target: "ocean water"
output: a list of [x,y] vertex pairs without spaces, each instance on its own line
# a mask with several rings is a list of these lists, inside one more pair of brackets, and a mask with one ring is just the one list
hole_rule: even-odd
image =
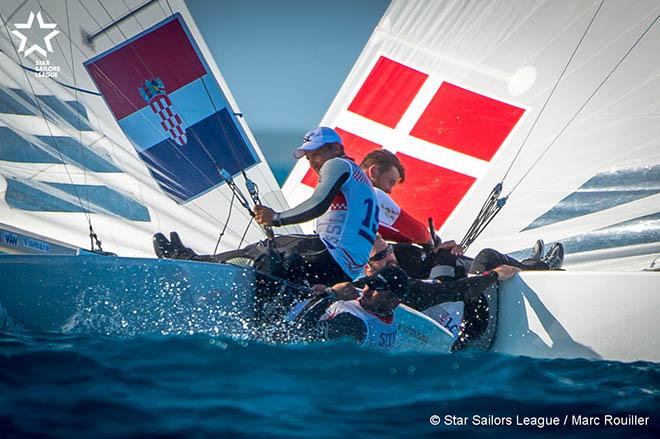
[[[601,436],[608,437],[657,437],[660,432],[660,364],[581,360],[546,360],[478,352],[447,355],[429,354],[388,354],[362,350],[350,342],[286,346],[279,346],[203,334],[111,336],[94,334],[38,333],[8,326],[0,332],[0,437],[240,437],[321,438],[330,437],[405,438],[454,436],[471,437],[527,436],[536,437],[559,434],[563,437]],[[612,423],[630,422],[631,416],[649,417],[647,426],[605,425],[607,415]],[[599,420],[598,426],[573,425],[588,417]],[[560,426],[551,425],[553,416],[559,418]]]

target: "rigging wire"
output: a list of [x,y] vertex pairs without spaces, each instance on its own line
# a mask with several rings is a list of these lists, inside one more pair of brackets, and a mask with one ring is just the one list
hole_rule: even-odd
[[[74,182],[60,148],[59,143],[53,132],[40,101],[26,71],[23,69],[24,76],[36,103],[42,118],[44,121],[51,137],[54,141],[55,147],[64,166],[65,172],[71,184],[81,209],[86,219],[90,229],[90,238],[92,241],[92,250],[95,242],[98,246],[100,251],[102,251],[101,244],[96,235],[93,231],[90,212],[86,211],[76,185]],[[5,28],[9,40],[11,40],[6,22],[1,13],[0,14],[0,20]],[[17,59],[21,58],[14,44],[12,45]]]
[[240,249],[244,240],[251,225],[253,220],[253,217],[251,217],[240,241],[238,247]]
[[527,171],[519,180],[509,192],[509,195],[517,188],[531,171],[540,161],[543,157],[579,115],[581,112],[609,79],[628,56],[659,19],[660,15],[658,15],[649,25],[612,69],[575,113],[563,127],[560,131],[545,149],[535,162],[531,165]]
[[[139,110],[111,79],[101,70],[97,70],[114,88],[135,110]],[[174,146],[176,150],[180,152],[183,158],[203,177],[210,183],[213,183],[206,174],[201,171],[197,165],[193,162],[175,146]],[[192,204],[214,222],[218,219],[204,208],[194,203]],[[100,26],[100,25],[96,19],[87,8],[83,2],[79,0],[81,6],[90,16],[95,23]],[[153,122],[143,115],[144,120],[155,129],[160,129]],[[147,71],[151,72],[149,68],[138,55],[138,59],[140,60]],[[106,35],[113,45],[117,44],[107,33]],[[225,193],[221,192],[219,193],[227,200],[229,199]],[[234,230],[230,229],[234,235],[238,236],[238,232]],[[118,27],[121,34],[126,38],[126,36],[120,28]],[[200,144],[203,143],[201,139],[197,138]],[[76,45],[78,49],[82,54],[82,50]],[[192,134],[196,136],[196,132]],[[107,10],[105,11],[109,14]]]
[[235,194],[236,193],[232,192],[232,197],[231,199],[229,208],[227,218],[224,225],[222,230],[219,236],[213,251],[213,254],[217,254],[217,250],[222,238],[224,235],[230,220],[232,212],[234,200],[235,200]]
[[[230,174],[216,161],[207,148],[207,145],[199,137],[195,131],[191,131],[206,154],[212,161],[218,170],[221,178],[226,182],[228,186],[236,196],[241,204],[246,208],[246,209],[252,218],[254,214],[249,206],[246,198],[234,182]],[[181,154],[187,159],[191,165],[197,169],[199,173],[209,181],[209,183],[213,184],[209,177],[204,173],[184,154]],[[131,47],[137,58],[142,64],[145,69],[151,73],[151,69],[146,64],[142,58],[137,52],[134,47]],[[112,21],[114,19],[101,0],[97,0],[99,4]],[[118,25],[117,28],[126,41],[128,38],[121,28]],[[215,109],[215,105],[208,90],[205,85],[206,92]],[[113,82],[104,74],[111,83]],[[172,106],[177,107],[173,102]],[[233,150],[230,154],[234,155]],[[180,148],[173,146],[178,150]],[[267,237],[269,235],[264,231]],[[120,91],[118,87],[116,91]]]
[[658,20],[660,15],[655,18],[601,82],[565,125],[524,174],[504,197],[500,198],[504,180],[508,174],[544,110],[559,84],[580,46],[585,38],[604,2],[603,0],[594,14],[567,63],[550,93],[512,162],[500,182],[494,188],[460,244],[464,252],[471,245],[506,203],[509,197],[519,186],[566,130],[628,56]]
[[[89,196],[89,190],[87,182],[87,170],[85,162],[85,148],[83,144],[82,134],[82,130],[80,125],[81,115],[79,111],[75,111],[77,118],[77,125],[79,136],[79,142],[82,161],[82,165],[83,175],[87,205],[87,209],[91,212],[91,206]],[[71,68],[74,85],[74,97],[76,102],[79,102],[78,97],[78,93],[75,89],[77,86],[77,80],[75,70],[75,64],[73,54],[73,48],[71,40],[69,38],[69,45],[71,64]],[[95,242],[98,242],[99,250],[102,251],[100,242],[97,235],[94,231],[91,221],[91,213],[90,215],[89,233],[90,239],[90,250],[93,251]],[[71,35],[69,8],[69,0],[65,0],[65,11],[67,22],[67,32]]]
[[509,165],[504,175],[501,179],[501,183],[505,180],[517,159],[522,150],[525,146],[536,125],[544,112],[550,100],[554,94],[564,76],[583,41],[597,16],[605,1],[606,0],[602,0],[578,42],[551,90],[527,133],[513,159]]

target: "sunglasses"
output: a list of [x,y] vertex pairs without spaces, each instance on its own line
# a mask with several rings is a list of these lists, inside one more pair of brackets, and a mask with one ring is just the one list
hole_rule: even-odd
[[376,253],[370,257],[369,257],[368,261],[371,262],[376,262],[381,260],[385,258],[388,254],[392,254],[394,251],[392,244],[388,244],[386,248]]

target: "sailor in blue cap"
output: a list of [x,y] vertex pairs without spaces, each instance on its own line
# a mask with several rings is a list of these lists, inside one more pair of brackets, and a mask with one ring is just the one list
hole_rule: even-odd
[[302,145],[293,152],[296,159],[306,157],[311,168],[318,174],[319,182],[311,197],[294,208],[281,212],[276,212],[265,206],[255,205],[255,219],[259,224],[267,226],[280,226],[300,223],[315,219],[315,235],[301,237],[299,252],[304,260],[307,280],[314,283],[327,283],[322,281],[329,278],[349,280],[353,280],[361,276],[363,267],[368,259],[378,227],[378,207],[370,180],[353,160],[345,155],[341,137],[334,129],[321,126],[310,131],[304,136]]
[[301,146],[294,151],[294,157],[307,159],[311,168],[318,174],[319,183],[310,198],[293,208],[282,212],[276,212],[271,208],[261,205],[254,205],[255,220],[263,226],[281,226],[301,223],[316,219],[314,235],[280,235],[274,237],[274,248],[281,256],[282,263],[275,267],[268,265],[274,258],[264,255],[265,246],[259,243],[252,244],[241,249],[214,255],[198,255],[190,249],[184,246],[176,232],[171,233],[171,242],[159,233],[154,236],[154,250],[159,257],[217,262],[225,262],[232,259],[245,258],[255,261],[255,268],[297,282],[306,282],[310,284],[333,284],[358,278],[368,260],[378,227],[378,206],[370,180],[355,162],[345,155],[342,139],[334,129],[322,126],[309,131],[304,137]]

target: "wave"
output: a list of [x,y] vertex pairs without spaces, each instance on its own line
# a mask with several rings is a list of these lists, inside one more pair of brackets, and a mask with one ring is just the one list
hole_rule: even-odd
[[[130,337],[4,332],[0,340],[1,425],[10,432],[29,435],[47,431],[56,436],[110,434],[210,436],[230,434],[241,437],[329,437],[359,432],[361,437],[402,435],[410,437],[447,432],[447,427],[430,425],[429,416],[549,416],[571,414],[602,416],[609,414],[652,416],[660,409],[660,364],[640,362],[629,364],[610,361],[576,360],[545,360],[490,353],[467,352],[451,355],[423,354],[388,354],[361,350],[350,342],[306,344],[283,346],[204,335],[157,335]],[[449,428],[454,432],[500,435],[508,429],[469,426]],[[595,429],[607,435],[645,433],[649,431],[626,428]],[[507,431],[517,433],[538,432],[538,427],[513,426]],[[577,431],[552,427],[551,431]]]

